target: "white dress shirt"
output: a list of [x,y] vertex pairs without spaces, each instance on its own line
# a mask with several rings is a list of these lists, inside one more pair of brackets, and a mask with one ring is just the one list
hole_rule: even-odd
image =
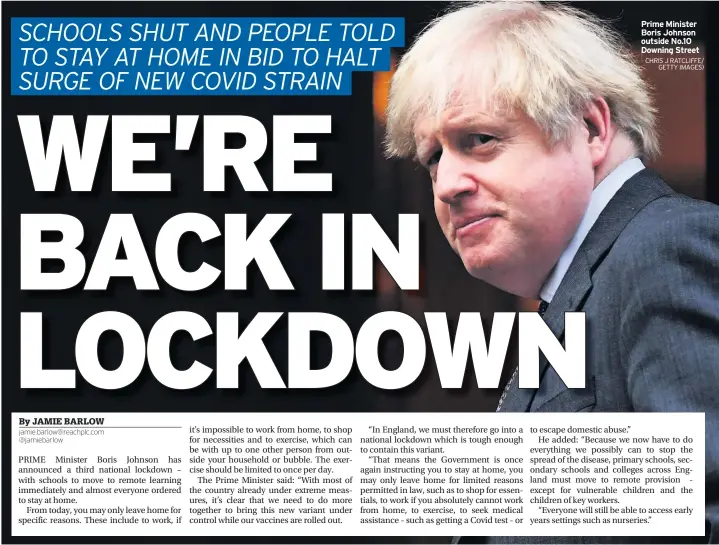
[[566,248],[540,291],[540,298],[548,303],[551,302],[558,288],[577,252],[588,233],[607,204],[626,181],[646,167],[639,158],[632,158],[623,162],[601,181],[593,191],[586,211],[575,234]]

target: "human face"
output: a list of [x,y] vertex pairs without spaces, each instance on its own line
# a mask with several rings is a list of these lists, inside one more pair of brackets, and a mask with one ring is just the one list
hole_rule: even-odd
[[594,170],[588,146],[586,126],[578,125],[568,142],[550,146],[537,124],[524,114],[497,116],[475,104],[447,109],[438,122],[433,116],[420,119],[414,128],[418,159],[428,170],[432,180],[436,215],[444,234],[470,274],[508,292],[527,297],[537,297],[542,285],[573,236],[586,209],[594,186]]

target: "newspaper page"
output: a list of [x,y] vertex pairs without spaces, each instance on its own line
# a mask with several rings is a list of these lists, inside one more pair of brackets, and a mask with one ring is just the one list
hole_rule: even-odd
[[2,12],[2,522],[2,543],[494,543],[719,542],[719,217],[717,72],[719,8],[711,2],[477,2],[5,2]]

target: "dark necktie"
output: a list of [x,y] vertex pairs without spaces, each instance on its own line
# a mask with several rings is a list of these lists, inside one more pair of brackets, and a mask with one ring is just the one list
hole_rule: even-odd
[[[516,379],[518,375],[518,371],[519,367],[517,366],[514,371],[511,377],[507,383],[500,398],[496,411],[498,412],[501,408],[510,389],[513,383]],[[538,312],[540,316],[543,316],[547,309],[550,304],[542,300],[539,305]]]

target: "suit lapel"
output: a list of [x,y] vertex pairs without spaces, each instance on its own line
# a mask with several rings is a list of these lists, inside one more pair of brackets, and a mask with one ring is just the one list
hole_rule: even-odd
[[[591,275],[607,253],[621,232],[629,222],[642,208],[655,199],[674,193],[651,169],[644,169],[636,174],[626,182],[609,202],[585,238],[544,315],[544,320],[559,341],[563,342],[565,320],[564,313],[577,311],[581,307],[592,288]],[[525,412],[529,410],[537,390],[532,388],[519,388],[519,380],[515,380],[509,390],[500,412]],[[541,352],[539,375],[541,382],[548,365],[548,361]]]

